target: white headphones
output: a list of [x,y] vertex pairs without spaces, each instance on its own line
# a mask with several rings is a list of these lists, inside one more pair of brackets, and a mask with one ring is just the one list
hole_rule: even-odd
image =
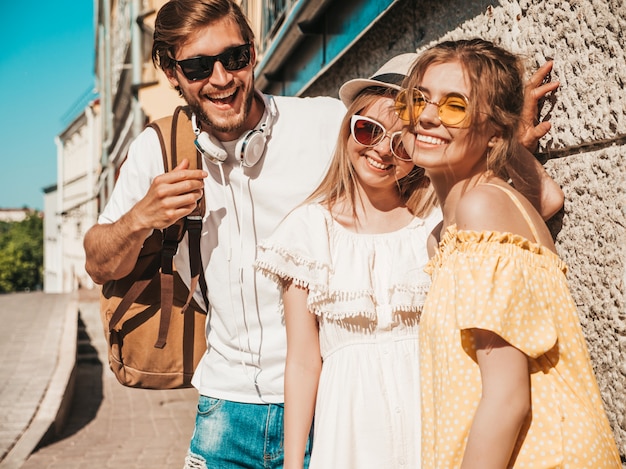
[[[261,159],[265,152],[267,141],[271,135],[272,129],[277,113],[274,100],[272,96],[266,96],[258,92],[257,95],[262,98],[266,111],[264,120],[258,128],[247,131],[240,138],[237,142],[235,148],[235,157],[246,167],[252,167]],[[223,145],[207,132],[201,130],[197,123],[196,113],[192,113],[191,119],[193,130],[196,136],[194,143],[197,149],[214,164],[219,164],[225,161],[228,155]]]

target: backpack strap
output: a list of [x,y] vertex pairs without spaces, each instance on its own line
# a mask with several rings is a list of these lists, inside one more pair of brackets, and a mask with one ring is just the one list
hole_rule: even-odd
[[[203,196],[189,215],[169,226],[163,232],[160,280],[161,286],[161,313],[158,337],[154,347],[161,348],[165,347],[172,309],[174,294],[174,278],[173,259],[178,249],[178,245],[186,232],[188,233],[191,279],[188,296],[182,311],[184,313],[192,300],[194,292],[199,282],[206,307],[208,307],[208,294],[202,266],[200,247],[200,242],[202,222],[205,210],[205,201]],[[184,108],[179,106],[171,116],[160,119],[149,124],[156,132],[161,145],[165,172],[170,171],[178,165],[180,156],[186,157],[189,162],[189,169],[195,169],[203,167],[201,157],[194,144],[195,136],[189,119]]]
[[[203,196],[198,202],[195,209],[185,218],[185,229],[188,234],[189,254],[191,278],[189,295],[183,309],[183,313],[187,308],[199,283],[206,307],[208,305],[207,289],[202,266],[200,244],[202,224],[205,211],[205,200]],[[190,169],[202,169],[202,158],[194,143],[196,137],[193,132],[193,128],[187,108],[178,107],[173,116],[171,150],[173,168],[178,164],[177,154],[185,156],[189,159]],[[195,154],[195,159],[190,156]]]

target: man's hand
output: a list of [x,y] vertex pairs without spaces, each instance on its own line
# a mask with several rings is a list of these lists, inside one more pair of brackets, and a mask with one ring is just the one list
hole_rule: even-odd
[[203,180],[208,174],[201,169],[193,170],[188,170],[189,164],[185,158],[180,164],[171,171],[157,176],[153,181],[145,197],[139,201],[131,211],[134,222],[138,228],[153,229],[163,229],[171,225],[179,219],[191,213],[196,205],[196,201],[202,198]]
[[539,102],[545,98],[548,93],[556,90],[561,83],[557,81],[550,81],[550,75],[553,65],[553,61],[548,61],[537,70],[529,80],[525,88],[524,105],[522,112],[522,125],[520,129],[520,143],[532,153],[537,151],[539,140],[550,130],[551,126],[550,121],[538,122],[539,106]]
[[202,170],[190,170],[188,160],[184,159],[174,170],[158,176],[154,179],[146,195],[115,223],[94,225],[85,235],[84,242],[86,257],[86,270],[96,283],[101,284],[109,280],[121,278],[132,271],[144,241],[154,229],[163,229],[171,225],[179,219],[191,213],[196,205],[196,201],[202,197],[203,180],[208,174]]

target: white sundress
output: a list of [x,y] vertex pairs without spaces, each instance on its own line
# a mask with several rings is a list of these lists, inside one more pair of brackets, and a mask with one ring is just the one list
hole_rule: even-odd
[[427,236],[440,219],[438,210],[424,220],[415,217],[405,228],[385,234],[360,234],[349,231],[335,221],[327,210],[318,204],[309,204],[298,208],[288,215],[270,238],[260,243],[256,265],[259,270],[281,283],[281,279],[291,279],[309,289],[308,308],[318,317],[320,346],[323,363],[319,384],[315,411],[313,449],[309,469],[420,468],[420,401],[418,325],[421,310],[431,281],[423,269],[428,260],[426,245]]

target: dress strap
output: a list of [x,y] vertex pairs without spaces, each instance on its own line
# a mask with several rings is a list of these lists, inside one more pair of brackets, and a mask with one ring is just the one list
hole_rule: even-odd
[[539,242],[539,236],[535,226],[530,216],[527,211],[519,200],[510,190],[498,185],[490,183],[485,183],[485,185],[493,186],[498,188],[508,195],[509,197],[517,207],[526,221],[535,239],[535,242]]

